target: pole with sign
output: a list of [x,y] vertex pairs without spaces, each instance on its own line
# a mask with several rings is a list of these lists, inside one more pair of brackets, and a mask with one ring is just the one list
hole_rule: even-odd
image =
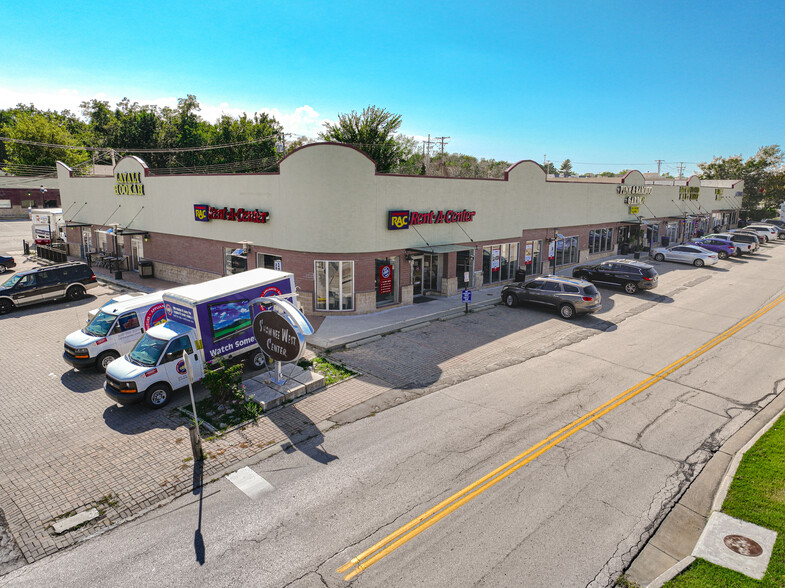
[[462,302],[465,303],[465,314],[468,314],[469,310],[469,304],[471,301],[471,290],[465,289],[463,290],[462,291]]
[[193,381],[194,381],[190,359],[185,349],[182,356],[184,362],[188,380],[190,396],[194,418],[194,425],[189,428],[192,449],[194,460],[198,461],[202,461],[204,457],[201,444],[201,438],[198,418],[196,410],[193,388]]

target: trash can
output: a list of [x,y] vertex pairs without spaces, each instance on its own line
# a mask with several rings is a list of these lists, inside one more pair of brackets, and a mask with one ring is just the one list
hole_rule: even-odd
[[667,247],[669,245],[670,239],[670,238],[666,236],[662,236],[664,237],[661,237],[661,244],[663,247]]
[[634,259],[640,259],[640,251],[636,250],[633,254]]
[[145,260],[139,260],[139,274],[140,278],[150,278],[154,277],[154,273],[153,262]]

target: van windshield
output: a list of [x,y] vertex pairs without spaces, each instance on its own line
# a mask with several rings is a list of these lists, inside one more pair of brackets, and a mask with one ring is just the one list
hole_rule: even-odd
[[117,315],[100,311],[88,324],[82,331],[87,334],[98,337],[103,337],[107,335],[117,317]]
[[167,340],[158,339],[150,336],[146,332],[128,355],[129,360],[137,365],[152,366],[156,365],[168,342]]

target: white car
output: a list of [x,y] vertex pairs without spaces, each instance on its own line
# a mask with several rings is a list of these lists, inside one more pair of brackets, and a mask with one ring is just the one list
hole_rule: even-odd
[[743,230],[753,231],[759,235],[764,237],[766,242],[778,238],[778,232],[777,227],[772,225],[758,224],[751,224],[744,227]]
[[692,264],[697,267],[701,267],[705,265],[714,265],[718,263],[718,254],[696,245],[684,244],[682,245],[674,245],[667,247],[653,248],[650,253],[651,257],[658,261],[672,261]]

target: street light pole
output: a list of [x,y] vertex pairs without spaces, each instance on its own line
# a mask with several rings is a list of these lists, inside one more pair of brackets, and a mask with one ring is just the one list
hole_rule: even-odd
[[556,273],[556,260],[557,248],[558,232],[558,228],[554,228],[553,239],[552,238],[553,246],[552,271],[552,274],[555,275]]

